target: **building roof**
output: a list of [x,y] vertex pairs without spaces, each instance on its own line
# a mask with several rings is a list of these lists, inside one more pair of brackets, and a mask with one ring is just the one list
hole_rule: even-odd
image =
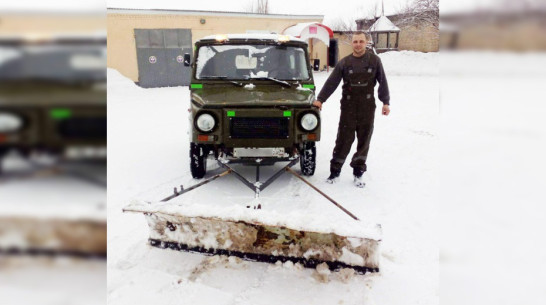
[[282,19],[308,19],[313,20],[320,19],[324,19],[324,15],[300,15],[278,14],[265,14],[242,12],[209,11],[195,10],[184,10],[162,9],[142,9],[120,8],[107,8],[107,14],[119,14],[152,15],[186,15],[209,16],[223,16],[236,17],[259,18]]
[[308,23],[299,23],[291,26],[287,28],[282,32],[285,34],[290,35],[306,40],[310,38],[315,38],[320,40],[329,46],[330,38],[334,37],[333,36],[333,31],[328,27],[324,25],[317,22],[312,22]]
[[374,24],[370,26],[369,31],[372,32],[399,32],[401,28],[399,28],[392,23],[387,17],[383,15],[383,16],[376,20]]

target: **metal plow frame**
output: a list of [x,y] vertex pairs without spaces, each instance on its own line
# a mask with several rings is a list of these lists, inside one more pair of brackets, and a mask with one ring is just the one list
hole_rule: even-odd
[[[255,195],[258,199],[260,192],[283,173],[288,172],[297,177],[330,201],[353,219],[359,221],[357,217],[333,200],[291,169],[298,159],[294,159],[286,166],[263,183],[259,181],[259,165],[256,172],[256,182],[252,183],[224,161],[218,160],[219,165],[227,170],[186,189],[181,186],[179,191],[175,186],[173,194],[154,204],[147,203],[143,206],[129,206],[124,208],[124,212],[139,212],[144,214],[150,228],[150,236],[149,241],[152,246],[182,251],[202,253],[208,255],[225,255],[238,257],[245,260],[270,263],[291,261],[309,268],[315,268],[319,265],[325,263],[331,271],[349,267],[362,275],[368,272],[379,272],[379,239],[338,235],[332,232],[326,233],[307,231],[252,221],[225,219],[219,217],[187,216],[176,213],[161,211],[161,207],[168,201],[221,177],[232,173],[245,185],[255,191]],[[253,208],[261,209],[260,204]]]

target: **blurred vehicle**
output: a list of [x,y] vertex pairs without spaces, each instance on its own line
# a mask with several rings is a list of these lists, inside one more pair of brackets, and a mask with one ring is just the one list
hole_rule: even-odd
[[60,155],[65,154],[69,148],[83,151],[82,156],[98,156],[105,160],[106,132],[106,35],[65,35],[44,37],[0,36],[0,175],[2,171],[2,160],[10,150],[16,150],[26,157],[35,152],[44,152]]

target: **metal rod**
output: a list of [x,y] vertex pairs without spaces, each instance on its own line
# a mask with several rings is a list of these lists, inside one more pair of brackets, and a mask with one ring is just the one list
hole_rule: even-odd
[[256,182],[259,182],[260,180],[260,167],[259,163],[256,167]]
[[292,174],[297,177],[323,196],[330,201],[339,208],[354,219],[359,220],[358,218],[339,204],[334,200],[324,193],[314,186],[309,182],[294,171],[289,167],[286,167],[286,171],[290,172]]
[[180,192],[176,192],[172,195],[160,201],[162,202],[166,202],[183,194],[201,186],[210,182],[216,179],[231,173],[232,171],[231,169],[227,169],[227,170],[223,172],[205,180],[186,189],[181,190]]
[[228,165],[219,161],[218,160],[218,164],[223,167],[229,169],[235,176],[238,179],[245,185],[251,189],[251,190],[256,191],[256,186],[247,179],[237,172],[232,168]]
[[262,191],[267,187],[283,173],[287,170],[285,169],[293,166],[300,160],[298,159],[293,159],[288,165],[277,172],[266,181],[262,184],[260,186],[260,190],[262,190]]

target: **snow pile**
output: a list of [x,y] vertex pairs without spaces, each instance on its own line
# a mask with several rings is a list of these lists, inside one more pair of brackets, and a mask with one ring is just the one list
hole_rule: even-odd
[[[118,96],[119,94],[130,93],[128,92],[138,91],[144,89],[137,85],[132,81],[123,75],[118,71],[114,69],[107,69],[107,95],[108,101],[111,96]],[[131,102],[129,99],[127,102]]]
[[439,72],[438,64],[439,60],[439,53],[437,52],[424,53],[423,52],[405,51],[392,51],[379,54],[388,79],[389,76],[437,76]]

